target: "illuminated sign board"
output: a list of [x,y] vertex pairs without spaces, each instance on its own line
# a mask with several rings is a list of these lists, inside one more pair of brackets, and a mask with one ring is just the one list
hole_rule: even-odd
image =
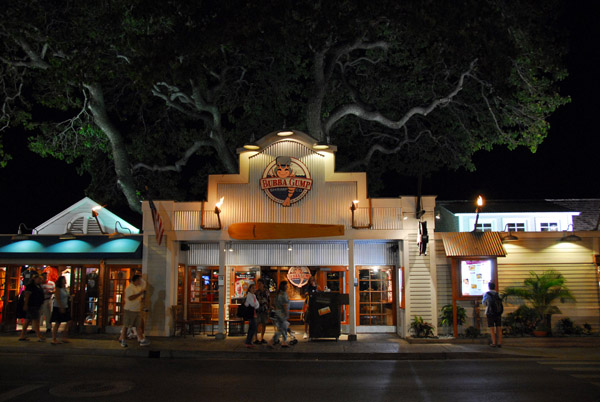
[[460,266],[461,280],[460,287],[462,296],[483,296],[488,290],[488,284],[492,279],[492,260],[462,260]]
[[270,199],[283,206],[287,207],[301,200],[312,188],[313,181],[310,175],[308,168],[299,159],[286,156],[279,156],[267,165],[260,180],[261,188]]

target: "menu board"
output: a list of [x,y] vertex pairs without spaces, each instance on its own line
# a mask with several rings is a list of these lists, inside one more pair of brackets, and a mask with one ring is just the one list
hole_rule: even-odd
[[488,284],[492,279],[492,260],[471,260],[469,261],[461,261],[461,282],[462,296],[481,296],[488,291]]
[[250,285],[255,283],[256,272],[235,272],[234,289],[234,298],[238,298],[245,297],[248,289],[249,289]]

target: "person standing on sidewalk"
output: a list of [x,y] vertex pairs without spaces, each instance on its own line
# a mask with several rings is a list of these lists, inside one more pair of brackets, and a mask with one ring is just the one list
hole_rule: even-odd
[[[256,333],[254,344],[264,344],[268,343],[264,340],[264,336],[266,329],[266,325],[268,324],[270,305],[270,297],[269,292],[266,288],[263,279],[258,279],[257,284],[257,289],[255,294],[257,299],[259,303],[259,308],[257,311],[257,335]],[[258,332],[261,336],[261,340],[258,339]]]
[[252,312],[248,314],[249,327],[245,343],[246,348],[252,348],[256,347],[252,344],[252,338],[256,335],[257,331],[256,316],[256,311],[260,306],[255,294],[256,290],[256,285],[252,283],[248,289],[244,305]]
[[42,316],[45,319],[46,333],[51,333],[52,329],[52,310],[53,304],[52,297],[55,291],[55,283],[48,279],[48,273],[44,271],[41,275],[42,279],[42,283],[41,286],[44,292],[44,301],[40,310],[40,326],[42,322]]
[[305,302],[303,307],[303,311],[304,331],[303,339],[308,339],[310,314],[309,305],[310,295],[311,295],[319,291],[316,281],[314,276],[311,276],[308,281],[307,285],[303,289],[305,296]]
[[19,341],[26,341],[28,340],[26,336],[29,323],[30,323],[38,338],[38,342],[42,342],[46,340],[40,333],[40,309],[44,300],[44,293],[41,287],[41,278],[38,273],[33,273],[29,283],[24,289],[23,300],[22,313],[24,316],[24,320],[20,337],[19,336]]
[[289,325],[288,319],[289,315],[289,297],[287,293],[288,283],[287,281],[281,281],[278,290],[275,301],[274,319],[276,320],[276,331],[272,339],[268,344],[271,349],[275,344],[279,342],[279,336],[283,337],[282,338],[281,346],[286,348],[290,345],[286,344],[287,338],[287,333]]
[[490,290],[484,295],[482,303],[486,306],[486,315],[491,335],[491,347],[502,347],[502,333],[501,318],[503,311],[502,299],[501,299],[499,294],[495,291],[496,287],[495,283],[489,282],[488,286]]
[[[62,276],[57,279],[55,287],[52,316],[50,321],[55,323],[52,333],[52,344],[55,345],[62,343],[68,343],[67,338],[71,321],[70,296],[69,291],[66,286],[66,278]],[[65,321],[66,325],[63,331],[61,341],[56,340],[60,325]]]
[[136,327],[137,331],[137,336],[140,346],[145,346],[150,345],[151,342],[145,337],[141,325],[142,300],[146,291],[141,275],[134,274],[130,283],[125,290],[124,295],[124,307],[123,324],[119,340],[122,347],[127,347],[127,329],[130,327]]

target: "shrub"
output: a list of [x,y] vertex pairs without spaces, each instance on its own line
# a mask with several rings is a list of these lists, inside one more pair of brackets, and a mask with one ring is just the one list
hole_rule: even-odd
[[481,331],[475,327],[473,326],[469,326],[471,327],[466,328],[465,333],[465,337],[474,339],[479,337],[481,335]]
[[[443,306],[441,310],[440,318],[440,322],[442,326],[448,326],[448,327],[453,325],[453,311],[452,304],[448,304]],[[464,324],[466,320],[466,311],[464,307],[457,305],[457,323],[459,326]]]
[[592,328],[590,324],[586,322],[583,326],[583,334],[586,335],[591,335],[592,333]]
[[416,338],[433,336],[433,332],[434,326],[429,323],[424,322],[423,318],[419,316],[415,316],[414,320],[410,323],[410,330]]
[[530,335],[536,327],[539,320],[539,316],[537,311],[525,305],[522,305],[515,311],[506,315],[503,319],[503,332],[508,335],[521,336],[526,335]]

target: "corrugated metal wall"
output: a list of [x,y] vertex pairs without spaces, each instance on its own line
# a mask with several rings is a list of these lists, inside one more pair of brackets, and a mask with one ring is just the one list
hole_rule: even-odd
[[[443,243],[441,239],[436,239],[434,246],[436,249],[436,262],[437,276],[436,280],[437,292],[438,316],[439,314],[439,310],[445,305],[452,303],[451,274],[451,260],[445,256],[445,252]],[[452,327],[439,327],[438,332],[439,333],[447,334],[452,332]],[[440,323],[435,323],[434,325],[438,325]]]
[[430,260],[429,255],[423,256],[418,256],[417,234],[412,234],[408,236],[409,248],[409,267],[407,267],[406,281],[407,303],[406,307],[407,313],[407,326],[413,320],[415,316],[421,316],[427,322],[432,323],[437,329],[437,314],[434,313],[435,300],[436,296],[430,270]]
[[[348,250],[346,241],[322,241],[320,242],[290,242],[288,247],[288,242],[231,242],[231,252],[228,241],[225,265],[230,266],[246,266],[250,265],[269,266],[348,266]],[[355,243],[355,265],[397,265],[398,257],[398,249],[397,242],[373,241],[361,241]],[[188,265],[219,265],[218,257],[219,252],[217,243],[189,243]],[[292,251],[288,250],[291,245]]]

